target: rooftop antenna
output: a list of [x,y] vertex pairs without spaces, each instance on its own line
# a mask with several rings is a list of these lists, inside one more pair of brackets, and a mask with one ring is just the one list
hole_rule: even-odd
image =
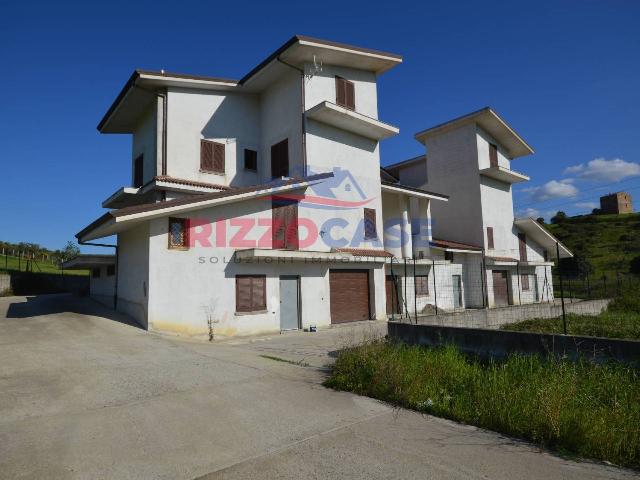
[[318,62],[316,55],[313,55],[313,66],[310,70],[310,73],[306,75],[308,79],[310,79],[317,74],[323,71],[322,70],[323,65],[321,60]]

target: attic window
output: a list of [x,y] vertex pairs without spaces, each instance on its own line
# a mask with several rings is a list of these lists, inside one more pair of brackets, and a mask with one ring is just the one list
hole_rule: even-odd
[[364,236],[365,240],[377,238],[376,217],[376,209],[364,208]]
[[244,149],[244,169],[252,171],[257,171],[257,151],[249,149]]

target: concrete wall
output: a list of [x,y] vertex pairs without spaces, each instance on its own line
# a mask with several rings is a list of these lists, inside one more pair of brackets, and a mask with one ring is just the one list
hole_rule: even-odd
[[431,208],[433,237],[477,245],[484,245],[484,237],[482,229],[482,209],[479,176],[477,165],[477,143],[476,126],[468,125],[427,140],[426,144],[427,162],[427,183],[422,186],[431,191],[450,195],[449,202],[433,202]]
[[303,163],[302,150],[301,95],[300,73],[292,69],[286,69],[283,75],[260,94],[259,103],[260,132],[259,136],[261,148],[259,155],[262,159],[262,166],[260,178],[263,183],[271,180],[271,146],[288,138],[289,158],[289,168],[291,176],[301,176]]
[[538,355],[546,358],[548,355],[575,360],[583,358],[598,362],[614,360],[640,367],[640,342],[636,341],[568,335],[545,334],[521,332],[411,324],[407,323],[389,322],[388,333],[390,337],[411,345],[420,345],[428,347],[435,347],[452,344],[457,346],[462,352],[477,355],[483,358],[503,358],[514,353]]
[[[170,88],[168,92],[167,136],[167,174],[174,177],[226,185],[249,185],[258,183],[259,175],[263,174],[260,147],[260,105],[257,95],[243,93]],[[225,175],[220,175],[200,170],[200,139],[216,141],[225,145]],[[259,174],[244,169],[244,147],[259,151],[258,168]]]
[[[381,265],[370,264],[320,263],[311,261],[293,262],[286,260],[238,261],[234,256],[235,250],[255,247],[270,248],[271,238],[267,224],[271,221],[271,202],[268,198],[248,201],[197,211],[198,222],[212,227],[197,227],[196,232],[203,228],[211,228],[210,243],[195,242],[194,246],[186,250],[167,249],[168,218],[151,219],[149,234],[150,281],[148,329],[184,335],[206,337],[208,333],[207,316],[215,318],[214,334],[221,336],[245,335],[280,331],[280,308],[279,275],[300,275],[301,279],[302,327],[312,325],[330,326],[329,268],[365,268],[371,271],[371,282],[373,290],[371,310],[376,318],[385,319],[384,273]],[[236,313],[235,278],[239,274],[266,274],[267,307],[265,311],[246,313]],[[236,236],[246,221],[252,226],[240,245]],[[218,220],[225,221],[227,235],[218,237],[214,223]],[[236,237],[232,246],[228,244]],[[257,223],[262,219],[266,224]]]
[[162,279],[158,277],[149,277],[149,233],[148,222],[127,231],[118,234],[118,264],[116,270],[118,277],[118,290],[117,309],[129,315],[146,329],[148,325],[148,311],[150,280],[165,282],[180,282],[179,278]]
[[[332,103],[336,103],[336,99],[335,76],[339,76],[354,83],[355,99],[355,111],[372,118],[378,118],[376,73],[330,65],[323,65],[322,71],[314,73],[313,78],[305,78],[305,105],[307,110],[324,101],[328,101]],[[307,74],[313,71],[313,66],[307,63],[304,68]]]
[[115,283],[115,275],[107,275],[107,266],[103,266],[99,267],[100,273],[100,277],[93,277],[93,274],[90,275],[90,284],[89,293],[92,298],[101,303],[112,308],[114,305]]
[[143,112],[133,132],[132,141],[131,183],[133,186],[134,174],[134,161],[140,154],[144,155],[143,160],[143,184],[149,181],[157,174],[156,169],[157,158],[156,137],[157,130],[156,129],[156,110],[155,105]]

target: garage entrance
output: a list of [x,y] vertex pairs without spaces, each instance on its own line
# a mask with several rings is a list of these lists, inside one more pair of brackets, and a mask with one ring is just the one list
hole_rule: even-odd
[[368,270],[353,270],[330,270],[329,274],[330,278],[330,303],[331,323],[335,324],[366,320],[370,319],[369,273]]

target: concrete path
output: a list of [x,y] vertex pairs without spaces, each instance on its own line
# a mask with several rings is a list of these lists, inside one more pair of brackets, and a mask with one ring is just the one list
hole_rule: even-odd
[[[379,323],[338,328],[314,334],[296,333],[253,339],[232,340],[213,344],[191,342],[147,333],[89,300],[63,296],[0,298],[0,478],[164,478],[168,479],[213,478],[421,478],[563,479],[632,478],[634,473],[588,462],[568,461],[493,433],[404,410],[395,410],[374,400],[322,388],[323,366],[342,345],[382,331]],[[264,354],[310,365],[305,367],[268,359]]]

